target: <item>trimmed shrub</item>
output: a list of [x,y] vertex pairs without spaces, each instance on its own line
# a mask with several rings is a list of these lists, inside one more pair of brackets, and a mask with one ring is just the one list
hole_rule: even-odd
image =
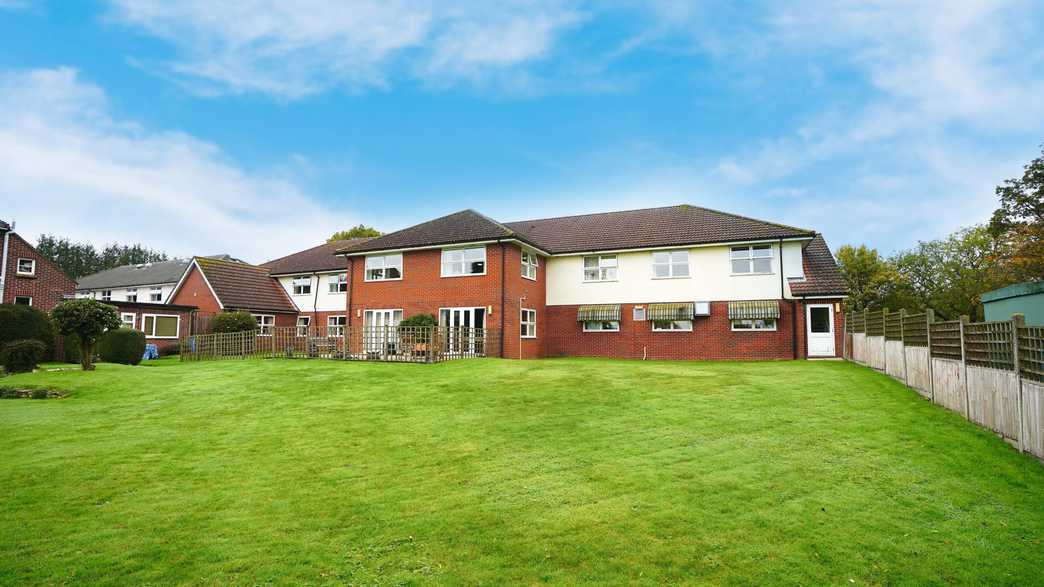
[[19,373],[32,372],[47,351],[46,345],[38,340],[29,339],[10,342],[4,345],[0,356],[4,369],[8,373]]
[[257,321],[249,312],[241,311],[223,312],[213,316],[210,322],[210,329],[211,333],[222,333],[252,331],[257,330]]
[[0,309],[0,347],[7,343],[29,339],[37,340],[43,343],[46,350],[53,349],[55,337],[55,325],[48,314],[30,306],[7,304],[1,304]]
[[56,306],[51,313],[60,334],[64,335],[77,334],[80,344],[80,362],[82,370],[89,371],[94,369],[93,360],[98,339],[109,330],[120,328],[122,324],[118,309],[114,306],[102,303],[94,299],[83,298],[64,301]]
[[437,326],[438,322],[435,316],[431,314],[418,314],[405,319],[400,322],[398,326],[413,327],[424,327]]
[[106,362],[132,365],[136,365],[141,362],[145,349],[145,336],[143,332],[127,328],[118,328],[106,332],[100,339],[98,345],[98,353],[102,361]]

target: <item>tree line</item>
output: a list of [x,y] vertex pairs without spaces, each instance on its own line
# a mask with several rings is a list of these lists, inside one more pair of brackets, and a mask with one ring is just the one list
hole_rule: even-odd
[[85,242],[74,242],[67,238],[44,234],[38,238],[36,247],[40,254],[54,262],[61,270],[74,279],[123,265],[165,261],[169,259],[166,253],[149,248],[141,244],[124,245],[116,243],[107,245],[99,251],[92,244]]
[[960,229],[943,238],[920,242],[915,246],[884,258],[876,249],[865,246],[843,245],[836,250],[836,258],[850,289],[847,307],[852,310],[886,307],[892,310],[933,308],[942,319],[953,319],[965,314],[977,320],[983,319],[981,297],[985,292],[1019,282],[1044,280],[1044,146],[1041,155],[1025,166],[1023,177],[1006,180],[995,189],[1000,204],[989,221]]

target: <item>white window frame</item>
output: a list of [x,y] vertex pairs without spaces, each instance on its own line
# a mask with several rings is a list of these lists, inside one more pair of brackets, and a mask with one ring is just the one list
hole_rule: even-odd
[[521,251],[521,276],[524,278],[537,281],[538,277],[539,256],[527,249],[523,248]]
[[112,290],[100,290],[100,301],[112,301]]
[[28,299],[29,301],[28,306],[32,308],[33,302],[33,297],[31,296],[14,296],[14,304],[19,306],[18,301],[20,299]]
[[[773,332],[778,330],[778,318],[770,318],[768,319],[738,319],[730,320],[730,327],[733,332]],[[756,326],[757,320],[765,321],[770,320],[772,324],[771,328],[767,327],[760,327]],[[745,323],[747,322],[751,323],[751,328],[737,328],[736,323]]]
[[[136,321],[137,317],[135,313],[129,312],[124,312],[120,315],[122,326],[127,327],[134,329],[136,326]],[[131,320],[127,321],[128,316]]]
[[[16,264],[16,275],[23,276],[35,276],[36,270],[36,260],[31,258],[24,258],[18,257]],[[29,271],[22,271],[22,263],[27,261],[30,265]]]
[[[582,324],[582,328],[583,332],[600,333],[605,333],[620,332],[620,321],[605,321],[595,320],[593,321],[584,321]],[[589,324],[597,324],[615,324],[615,328],[606,329],[604,328],[593,329],[589,328]]]
[[[673,250],[664,250],[651,252],[651,267],[653,279],[684,279],[691,278],[691,272],[690,255],[688,249],[677,249]],[[684,254],[685,275],[675,275],[675,269],[683,264],[681,261],[676,261],[674,257],[678,254]],[[667,275],[657,275],[656,271],[657,267],[667,267]],[[657,255],[667,255],[667,262],[657,262]]]
[[[487,274],[488,268],[486,246],[484,245],[474,247],[459,247],[442,249],[441,254],[441,264],[440,275],[445,278],[454,277],[463,277],[482,276]],[[482,272],[464,272],[471,264],[482,262]],[[481,250],[481,259],[477,258],[466,258],[467,253]],[[462,272],[458,273],[447,272],[447,266],[451,267],[459,265]],[[458,252],[462,254],[460,260],[447,259],[447,254],[451,255]]]
[[125,300],[129,302],[137,302],[137,288],[126,288]]
[[[753,275],[769,275],[774,274],[775,265],[774,260],[773,246],[770,244],[754,244],[750,245],[734,246],[729,247],[729,253],[728,258],[730,274],[734,276]],[[768,259],[769,265],[769,271],[754,271],[755,259]],[[749,271],[735,271],[735,261],[746,261]],[[753,255],[755,250],[761,251],[768,250],[768,255],[757,256]],[[733,252],[745,251],[746,255],[742,257],[734,257]]]
[[163,299],[163,295],[162,286],[157,287],[151,287],[149,297],[150,302],[157,303],[162,303]]
[[[158,314],[142,314],[141,321],[141,329],[147,338],[162,339],[178,339],[180,331],[180,315]],[[155,336],[156,324],[156,317],[169,318],[174,318],[178,321],[176,323],[175,336]],[[146,317],[153,317],[152,333],[145,330]]]
[[[692,332],[693,328],[693,320],[651,320],[652,328],[652,332]],[[667,322],[671,324],[671,327],[667,328],[661,328],[656,324],[660,322]],[[687,325],[687,327],[676,328],[672,327],[677,324]]]
[[[617,254],[609,254],[607,255],[587,255],[582,257],[582,282],[587,283],[615,282],[619,280],[619,259]],[[597,259],[596,266],[591,268],[598,272],[598,279],[588,279],[587,270],[588,272],[587,259]],[[615,273],[612,278],[605,277],[610,269]],[[602,264],[609,259],[613,261],[612,265]]]
[[307,275],[300,275],[292,277],[291,286],[292,295],[296,296],[311,295],[311,289],[312,283],[311,276]]
[[328,284],[328,293],[333,294],[347,293],[348,287],[347,272],[329,275],[327,280]]
[[[365,257],[364,266],[364,281],[369,282],[402,280],[403,276],[403,257],[402,253],[395,253],[384,255],[369,255]],[[387,270],[392,268],[398,269],[399,277],[385,277]],[[381,271],[381,277],[371,277],[370,270]],[[380,265],[376,266],[379,259]],[[389,263],[390,258],[393,262]]]
[[[308,336],[308,331],[310,326],[311,318],[310,316],[298,316],[296,322],[296,337],[304,337]],[[302,319],[304,322],[302,325]]]
[[[258,329],[258,336],[271,336],[275,325],[275,316],[266,314],[251,314],[255,319]],[[265,324],[266,320],[264,319],[271,319],[271,324]]]
[[[347,323],[346,315],[334,315],[332,316],[328,316],[327,321],[327,336],[343,336]],[[343,324],[337,323],[343,320]]]
[[[520,308],[520,336],[524,339],[537,339],[537,315],[535,309],[525,308]],[[530,316],[532,320],[527,320],[527,312]],[[522,334],[523,331],[529,332],[529,334]]]

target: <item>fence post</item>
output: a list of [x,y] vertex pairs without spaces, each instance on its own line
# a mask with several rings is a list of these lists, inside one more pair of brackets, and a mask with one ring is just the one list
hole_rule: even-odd
[[904,324],[906,311],[902,308],[899,313],[900,317],[899,321],[900,337],[903,367],[903,380],[904,384],[908,384],[908,370],[905,349],[905,337]]
[[926,333],[928,353],[929,392],[932,403],[935,403],[933,363],[932,354],[932,349],[931,326],[934,321],[934,310],[929,308],[925,310],[926,329]]
[[842,330],[843,331],[842,356],[845,360],[848,360],[847,351],[848,325],[848,312],[842,312],[842,318],[844,322]]
[[1013,363],[1017,393],[1017,410],[1019,437],[1018,447],[1021,452],[1025,452],[1025,427],[1023,413],[1024,408],[1023,399],[1023,389],[1021,377],[1021,372],[1019,356],[1019,329],[1024,326],[1025,320],[1022,313],[1017,313],[1012,316],[1012,335]]
[[967,380],[967,368],[965,352],[964,327],[970,320],[970,316],[966,315],[961,315],[959,321],[959,336],[961,351],[961,357],[960,376],[963,385],[965,400],[965,411],[964,415],[966,419],[970,419],[970,401]]

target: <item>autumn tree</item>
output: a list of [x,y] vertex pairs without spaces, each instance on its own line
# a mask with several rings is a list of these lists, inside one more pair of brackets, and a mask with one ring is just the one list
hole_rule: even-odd
[[1024,167],[1024,175],[1020,178],[1007,180],[995,189],[1000,201],[1000,207],[994,212],[989,227],[990,234],[1007,244],[1007,261],[1010,265],[1015,279],[1019,281],[1034,281],[1044,279],[1044,146],[1042,154]]

